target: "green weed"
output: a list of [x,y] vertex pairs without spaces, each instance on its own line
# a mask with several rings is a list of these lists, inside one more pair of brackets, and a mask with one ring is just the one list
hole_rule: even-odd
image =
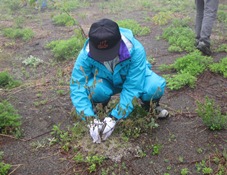
[[217,49],[216,51],[219,52],[227,52],[227,44],[221,44]]
[[158,11],[164,11],[162,12],[168,11],[175,12],[179,12],[183,13],[189,11],[187,10],[191,8],[188,7],[192,5],[193,4],[189,1],[185,1],[173,0],[168,1],[164,0],[159,0],[158,3],[155,4],[155,6],[153,6],[153,10]]
[[136,99],[133,100],[134,109],[132,113],[130,114],[130,118],[128,118],[122,122],[119,123],[119,127],[115,129],[119,129],[119,132],[123,133],[123,137],[126,141],[127,139],[128,138],[137,138],[143,133],[148,132],[148,130],[151,130],[158,127],[159,126],[156,122],[154,116],[152,113],[145,111],[146,110],[142,108]]
[[194,88],[197,80],[197,78],[188,73],[178,73],[174,75],[164,75],[162,76],[166,79],[167,83],[167,87],[171,90],[178,90],[185,86],[190,86],[188,87]]
[[43,60],[40,59],[34,56],[30,55],[29,57],[25,59],[22,63],[26,65],[27,66],[37,67],[39,65],[43,63]]
[[198,114],[202,119],[204,123],[209,129],[214,130],[219,130],[227,128],[227,113],[223,115],[221,113],[220,107],[217,105],[215,105],[213,100],[206,97],[205,101],[204,103],[200,102],[197,102],[198,107],[197,107],[196,111]]
[[188,19],[185,19],[181,21],[177,20],[173,21],[173,23],[168,27],[164,29],[162,37],[167,40],[170,45],[168,49],[168,51],[173,52],[183,52],[181,51],[191,52],[195,50],[194,42],[194,38],[195,38],[194,32],[189,26]]
[[157,25],[166,25],[172,17],[172,12],[161,12],[157,13],[153,18],[152,16],[152,22]]
[[21,9],[21,2],[18,0],[13,0],[9,1],[6,1],[4,2],[7,8],[8,8],[13,12],[18,10]]
[[89,4],[85,1],[75,0],[65,0],[61,1],[54,1],[54,5],[53,3],[54,8],[61,10],[63,12],[69,12],[79,8],[80,7],[85,7]]
[[169,65],[162,65],[160,66],[160,70],[165,71],[170,70],[175,71],[178,73],[173,75],[168,74],[162,76],[166,78],[167,83],[167,87],[172,90],[177,90],[187,85],[191,87],[192,88],[194,87],[197,79],[196,77],[205,71],[208,67],[213,61],[212,57],[207,57],[203,56],[200,52],[196,51],[194,51],[180,58],[176,59],[174,63]]
[[185,168],[181,169],[181,170],[180,174],[183,175],[187,175],[191,172],[187,169],[189,168]]
[[63,96],[67,93],[65,91],[60,89],[61,90],[58,90],[56,91],[58,95]]
[[59,40],[53,41],[46,45],[47,48],[51,49],[53,53],[55,58],[59,61],[61,61],[72,58],[76,57],[78,53],[81,49],[82,48],[85,41],[85,39],[81,31],[77,29],[76,31],[75,29],[75,36],[74,36],[67,40]]
[[33,29],[25,28],[24,29],[18,28],[7,28],[3,29],[3,35],[9,38],[14,39],[21,38],[25,41],[27,41],[31,39],[34,35],[33,31],[31,30]]
[[88,169],[90,173],[94,172],[96,171],[97,165],[101,165],[102,163],[105,159],[105,157],[97,155],[89,156],[86,157],[81,154],[82,153],[77,153],[76,157],[75,155],[73,159],[76,163],[85,163],[89,166]]
[[158,144],[156,144],[152,146],[152,155],[159,155],[162,148],[162,145]]
[[218,10],[217,15],[217,19],[221,22],[227,23],[227,15],[226,11],[222,10]]
[[1,151],[0,152],[0,175],[8,175],[9,171],[12,166],[9,164],[4,163],[2,159],[3,159],[3,155],[5,154]]
[[20,131],[21,121],[21,117],[10,103],[6,101],[2,101],[4,102],[0,102],[0,132],[6,134],[12,134],[16,136],[16,137],[20,137],[21,135]]
[[71,144],[72,140],[76,140],[81,138],[87,130],[85,129],[87,129],[84,123],[76,122],[75,122],[73,126],[74,127],[68,127],[67,130],[62,130],[60,127],[60,123],[59,125],[55,125],[53,126],[51,134],[54,137],[49,139],[49,145],[53,145],[59,143],[64,151],[69,151],[70,147],[71,149]]
[[50,143],[48,144],[52,145],[56,143],[60,143],[61,147],[64,151],[69,151],[70,147],[70,143],[72,139],[70,136],[69,132],[67,131],[62,130],[60,129],[60,125],[54,125],[52,129],[51,135],[55,137],[53,139],[49,139]]
[[89,165],[89,170],[90,174],[91,172],[95,172],[96,170],[97,165],[101,165],[102,163],[105,159],[105,157],[97,155],[93,155],[95,156],[90,156],[86,157],[86,161]]
[[203,152],[203,149],[201,148],[197,148],[196,152],[200,154],[204,153]]
[[227,78],[227,57],[226,57],[222,59],[221,59],[219,63],[214,63],[209,66],[210,70],[213,72],[222,74],[224,77],[225,78]]
[[139,36],[143,36],[148,34],[152,31],[150,31],[150,28],[146,27],[142,27],[138,22],[132,19],[124,19],[126,20],[121,20],[117,21],[117,22],[120,27],[127,28],[131,30],[132,30],[133,34]]
[[10,89],[16,87],[20,85],[20,82],[13,79],[12,77],[8,72],[4,71],[2,72],[0,72],[0,88],[8,88]]
[[40,106],[47,104],[48,100],[49,99],[43,99],[45,100],[36,101],[32,103],[37,107]]
[[55,25],[66,26],[72,26],[76,23],[75,19],[68,15],[69,14],[63,13],[58,15],[57,15],[52,18],[53,22]]

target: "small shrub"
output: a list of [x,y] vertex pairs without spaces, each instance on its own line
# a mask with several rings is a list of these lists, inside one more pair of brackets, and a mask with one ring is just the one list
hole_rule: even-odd
[[95,156],[90,156],[86,157],[86,161],[89,165],[89,170],[90,174],[91,172],[95,172],[96,170],[97,165],[101,165],[102,163],[105,159],[105,157],[97,155],[93,155]]
[[77,163],[87,163],[89,165],[88,169],[90,173],[93,172],[97,171],[96,170],[97,165],[101,165],[102,163],[105,159],[105,157],[97,155],[89,156],[86,157],[84,156],[80,153],[79,153],[72,159]]
[[204,123],[209,129],[214,130],[219,130],[227,128],[227,113],[224,115],[221,114],[221,111],[219,106],[215,105],[213,100],[206,97],[205,102],[203,103],[197,102],[198,107],[196,110],[199,116],[200,117],[201,117]]
[[191,52],[195,50],[194,41],[195,36],[194,35],[194,31],[188,26],[190,25],[186,23],[188,22],[181,22],[175,21],[175,22],[164,30],[162,37],[167,40],[170,45],[170,46],[168,49],[168,51],[173,52],[183,52],[181,51]]
[[20,85],[20,82],[13,79],[8,72],[4,71],[2,72],[0,72],[0,88],[10,88],[8,89],[16,87]]
[[181,175],[187,175],[191,172],[187,169],[189,168],[184,168],[182,169],[181,170]]
[[9,102],[5,101],[4,101],[0,103],[0,129],[1,133],[8,134],[19,134],[18,131],[20,130],[21,122],[21,118],[19,114],[17,114],[17,112],[14,108]]
[[150,33],[150,29],[147,27],[143,27],[136,21],[132,19],[124,19],[126,20],[121,20],[117,21],[117,22],[120,27],[127,28],[131,30],[132,30],[133,34],[138,36],[142,36],[146,35]]
[[176,60],[173,64],[167,65],[161,65],[160,68],[162,70],[172,70],[177,72],[177,74],[172,75],[166,74],[168,75],[163,75],[166,79],[167,83],[167,87],[172,90],[177,90],[181,88],[186,85],[188,85],[193,88],[195,85],[197,79],[196,77],[206,70],[208,67],[213,61],[211,57],[207,57],[202,55],[199,51],[194,51],[189,54],[177,59]]
[[25,64],[27,66],[37,67],[39,65],[43,63],[43,60],[40,59],[31,55],[21,63]]
[[20,9],[21,7],[21,2],[17,0],[11,0],[9,1],[5,1],[6,5],[6,7],[7,7],[13,12],[14,12]]
[[219,63],[214,63],[209,66],[210,70],[213,72],[222,74],[224,77],[225,78],[227,78],[227,57],[223,58]]
[[27,41],[31,39],[34,35],[33,31],[31,30],[33,29],[25,28],[24,29],[18,28],[5,28],[3,31],[4,36],[5,36],[12,39],[22,38],[25,41]]
[[54,57],[59,61],[61,61],[72,58],[72,57],[76,57],[78,53],[81,49],[83,46],[85,39],[81,31],[75,29],[76,35],[71,38],[67,40],[59,40],[53,41],[46,45],[47,48],[51,49],[54,54]]
[[227,44],[221,44],[217,49],[216,51],[219,52],[227,52]]
[[217,15],[217,19],[221,22],[227,23],[227,15],[226,11],[222,10],[218,10]]
[[2,160],[0,160],[0,175],[8,175],[8,173],[9,171],[12,166],[9,164],[5,164],[7,163],[2,162]]
[[188,73],[177,73],[179,74],[171,75],[164,75],[162,76],[166,79],[167,83],[167,87],[171,90],[178,90],[187,85],[192,88],[194,88],[196,83],[197,79],[196,77]]
[[5,164],[2,159],[3,159],[4,152],[0,151],[0,175],[8,175],[9,169],[10,171],[11,165],[9,164]]
[[53,21],[55,25],[66,26],[73,26],[75,23],[75,19],[68,15],[69,14],[64,13],[63,14],[57,15],[52,18]]
[[158,127],[159,126],[155,121],[154,115],[152,115],[152,110],[151,113],[144,110],[146,109],[142,108],[136,99],[134,99],[132,103],[133,103],[134,109],[132,113],[130,114],[130,118],[128,118],[122,122],[119,123],[119,127],[118,126],[117,130],[119,129],[119,132],[123,133],[124,138],[138,138],[141,134],[152,130],[153,129]]
[[159,155],[161,150],[163,146],[159,144],[156,144],[152,146],[153,150],[152,151],[152,155]]

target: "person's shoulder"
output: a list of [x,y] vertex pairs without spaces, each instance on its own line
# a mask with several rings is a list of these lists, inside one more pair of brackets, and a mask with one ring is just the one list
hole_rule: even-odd
[[125,37],[129,39],[134,38],[133,33],[130,29],[125,28],[121,28],[120,26],[120,33],[125,36]]

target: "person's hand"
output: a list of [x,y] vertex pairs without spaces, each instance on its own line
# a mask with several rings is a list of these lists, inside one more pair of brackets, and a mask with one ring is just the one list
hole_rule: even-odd
[[114,130],[116,123],[116,122],[113,118],[109,117],[106,117],[103,122],[105,127],[102,133],[102,140],[106,140],[112,133]]
[[100,133],[102,129],[104,124],[100,120],[96,119],[94,119],[94,121],[89,124],[88,127],[89,127],[90,135],[92,138],[94,143],[101,143],[101,140]]

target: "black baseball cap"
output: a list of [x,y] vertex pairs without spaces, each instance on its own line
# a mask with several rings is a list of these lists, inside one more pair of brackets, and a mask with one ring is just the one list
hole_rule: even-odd
[[119,27],[117,23],[109,19],[102,19],[92,24],[89,31],[89,42],[90,56],[94,59],[101,62],[105,61],[109,61],[115,58],[118,54],[120,46],[121,38]]

